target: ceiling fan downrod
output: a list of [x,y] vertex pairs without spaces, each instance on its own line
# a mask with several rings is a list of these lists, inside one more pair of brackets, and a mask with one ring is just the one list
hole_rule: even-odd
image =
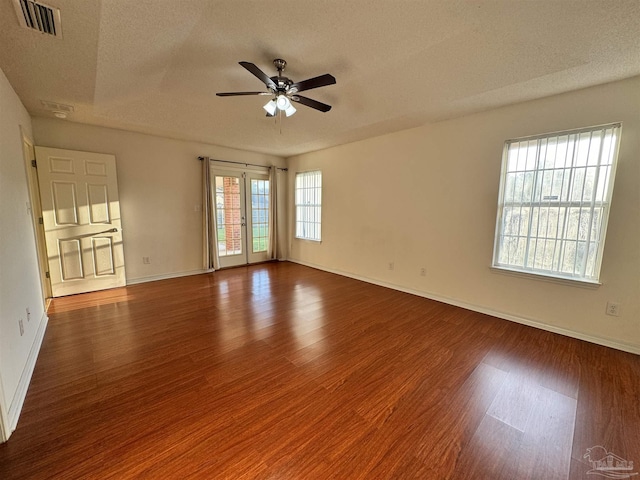
[[275,59],[274,58],[273,63],[276,68],[278,72],[278,76],[280,77],[285,68],[287,63],[285,60],[281,59]]

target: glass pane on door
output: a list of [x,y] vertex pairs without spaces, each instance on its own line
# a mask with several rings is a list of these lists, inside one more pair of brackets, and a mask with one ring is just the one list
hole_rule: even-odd
[[216,215],[218,250],[218,255],[221,257],[232,255],[238,255],[243,253],[241,194],[240,184],[241,178],[232,176],[215,176],[215,183]]
[[253,253],[266,252],[268,248],[269,226],[269,180],[255,179],[251,178],[251,215],[252,251]]

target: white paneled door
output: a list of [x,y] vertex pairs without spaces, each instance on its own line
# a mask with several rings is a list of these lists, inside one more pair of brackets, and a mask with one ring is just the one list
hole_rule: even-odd
[[213,169],[212,173],[215,204],[215,219],[218,255],[221,268],[250,264],[268,260],[269,218],[270,187],[268,175],[256,172]]
[[126,284],[120,213],[116,171],[115,156],[110,155],[40,147],[35,147],[48,261],[52,293],[54,297],[118,287]]

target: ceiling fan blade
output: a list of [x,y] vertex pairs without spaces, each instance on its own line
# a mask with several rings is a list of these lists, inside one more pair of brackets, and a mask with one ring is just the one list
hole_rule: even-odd
[[246,61],[242,61],[238,63],[246,69],[263,82],[266,86],[275,90],[277,87],[276,83],[266,74],[261,70],[254,64]]
[[292,101],[300,103],[304,105],[315,109],[323,112],[327,112],[333,108],[329,105],[303,96],[294,95],[290,97]]
[[226,96],[232,96],[253,95],[274,95],[270,92],[224,92],[222,93],[216,93],[217,96],[225,97]]
[[320,76],[312,78],[295,83],[291,86],[291,90],[294,90],[295,92],[299,92],[329,85],[336,84],[336,80],[331,74],[325,74]]

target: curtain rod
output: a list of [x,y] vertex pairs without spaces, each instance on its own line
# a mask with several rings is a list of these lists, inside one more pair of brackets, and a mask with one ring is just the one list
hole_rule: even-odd
[[[271,165],[272,166],[269,166],[240,162],[224,160],[220,160],[212,159],[214,160],[212,161],[220,162],[236,164],[247,166],[253,166],[265,168],[269,168],[273,167],[277,169],[278,170],[284,171],[288,171],[288,168],[283,168]],[[205,159],[210,160],[213,160],[207,157],[199,156],[198,159],[200,161],[204,161]]]

